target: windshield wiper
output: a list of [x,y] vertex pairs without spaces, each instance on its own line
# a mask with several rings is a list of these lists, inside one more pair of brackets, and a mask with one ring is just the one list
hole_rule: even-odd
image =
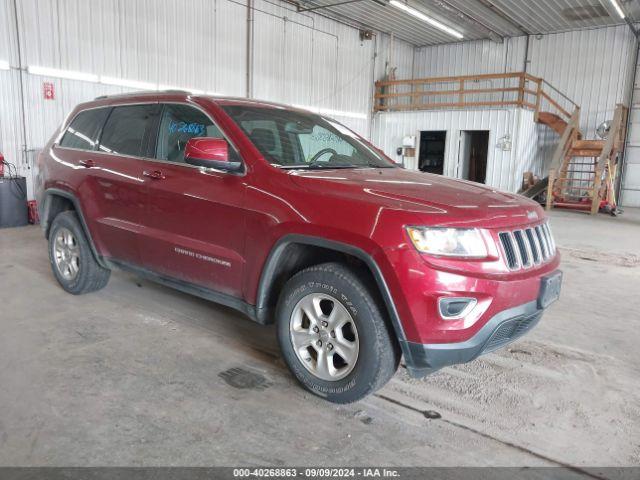
[[[299,164],[297,165],[279,165],[278,168],[287,169],[295,169],[314,170],[337,169],[348,169],[363,168],[363,166],[353,165],[338,165],[316,164]],[[364,168],[369,168],[365,166]]]

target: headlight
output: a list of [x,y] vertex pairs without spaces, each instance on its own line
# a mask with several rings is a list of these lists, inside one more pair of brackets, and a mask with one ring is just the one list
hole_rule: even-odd
[[426,227],[407,227],[407,231],[414,245],[418,251],[432,255],[469,258],[485,258],[488,254],[487,249],[479,229],[436,228]]

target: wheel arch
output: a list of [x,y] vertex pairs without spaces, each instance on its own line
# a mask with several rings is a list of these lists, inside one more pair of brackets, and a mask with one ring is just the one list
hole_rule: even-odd
[[[345,255],[355,258],[360,261],[370,275],[373,282],[378,291],[400,345],[404,353],[406,341],[404,330],[390,292],[381,270],[370,254],[358,247],[352,245],[317,237],[295,234],[290,234],[281,238],[273,247],[263,267],[258,287],[256,302],[256,316],[259,322],[264,324],[272,323],[272,315],[277,297],[277,293],[283,283],[283,279],[278,277],[284,274],[288,280],[287,259],[291,257],[285,254],[290,253],[292,247],[300,246],[310,248],[322,249],[324,255],[317,259],[314,264],[332,260],[327,254],[344,259]],[[303,263],[297,265],[297,271],[309,266]]]
[[41,226],[44,230],[45,238],[49,238],[50,229],[53,221],[58,214],[70,210],[75,211],[79,219],[81,226],[89,244],[92,253],[98,264],[105,268],[109,268],[97,251],[92,237],[89,230],[79,201],[73,193],[57,188],[49,188],[44,193],[44,204],[41,217]]

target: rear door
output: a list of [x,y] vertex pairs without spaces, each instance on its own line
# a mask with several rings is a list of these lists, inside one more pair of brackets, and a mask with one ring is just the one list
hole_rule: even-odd
[[[156,272],[216,291],[241,298],[242,276],[244,265],[245,216],[243,212],[243,203],[245,187],[243,175],[234,174],[192,166],[184,162],[184,149],[188,140],[193,137],[207,137],[224,138],[223,134],[208,115],[195,106],[186,104],[165,104],[163,108],[157,134],[155,161],[145,162],[145,171],[153,175],[147,183],[148,200],[143,220],[144,228],[140,246],[144,266]],[[234,148],[230,146],[230,154],[237,155]]]
[[150,104],[117,106],[112,109],[102,130],[94,161],[88,168],[89,172],[84,188],[87,193],[82,195],[93,199],[92,209],[87,218],[102,255],[132,265],[137,265],[141,263],[137,237],[141,232],[141,223],[144,212],[145,198],[145,178],[142,174],[146,164],[145,160],[152,130],[157,121],[160,108],[158,103]]

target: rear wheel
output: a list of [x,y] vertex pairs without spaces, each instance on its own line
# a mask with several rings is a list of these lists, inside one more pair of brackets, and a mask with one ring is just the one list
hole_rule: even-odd
[[110,270],[104,268],[99,265],[94,257],[81,225],[75,212],[67,211],[59,214],[53,221],[49,235],[49,254],[52,270],[59,283],[67,292],[78,295],[98,290],[106,285],[110,276]]
[[370,291],[354,271],[339,263],[328,263],[309,268],[298,273],[287,282],[281,295],[277,310],[277,325],[278,337],[285,361],[294,375],[303,386],[315,394],[335,403],[347,403],[356,401],[375,391],[386,383],[393,375],[398,367],[400,355],[398,347],[381,308]]

